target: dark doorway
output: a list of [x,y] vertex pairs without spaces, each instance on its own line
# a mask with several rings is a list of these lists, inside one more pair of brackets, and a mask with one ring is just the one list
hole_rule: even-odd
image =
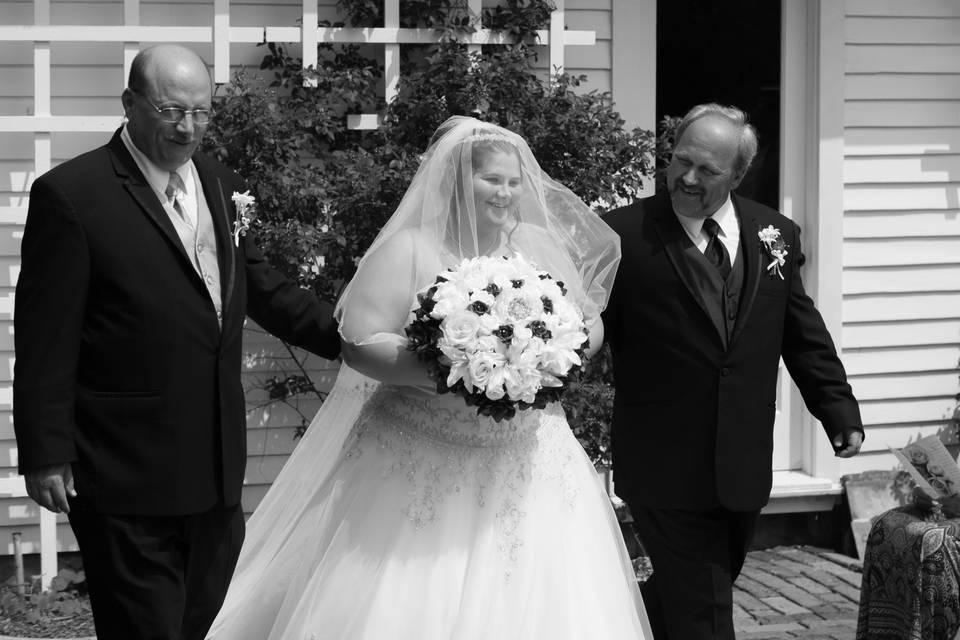
[[779,210],[780,61],[781,57],[781,3],[777,0],[657,0],[657,55],[656,108],[658,122],[665,116],[681,116],[694,105],[708,101],[735,106],[746,111],[759,134],[759,149],[754,163],[736,192]]

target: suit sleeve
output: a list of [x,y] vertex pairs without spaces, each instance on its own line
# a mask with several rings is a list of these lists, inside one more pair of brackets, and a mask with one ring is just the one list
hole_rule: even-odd
[[[614,279],[614,283],[607,301],[607,305],[601,314],[601,318],[603,325],[604,341],[612,345],[617,341],[618,335],[617,331],[618,317],[618,285],[620,281],[620,276],[621,270],[618,268],[617,274]],[[623,245],[623,235],[617,223],[617,218],[609,213],[602,218],[618,235],[621,241],[621,252],[626,253],[630,248]],[[622,260],[619,267],[623,266]]]
[[14,367],[13,402],[14,424],[21,472],[75,460],[75,398],[81,333],[90,275],[87,241],[69,197],[52,180],[41,177],[33,183],[21,249],[21,267],[15,292],[14,337],[16,358]]
[[337,358],[340,352],[340,338],[337,324],[333,316],[334,306],[318,298],[314,292],[302,288],[275,269],[271,267],[253,239],[253,234],[249,233],[244,236],[244,247],[248,305],[247,314],[262,327],[277,337],[329,360]]
[[791,376],[797,385],[809,410],[820,421],[830,438],[846,429],[855,429],[863,432],[859,408],[846,377],[846,373],[823,319],[812,300],[805,292],[800,275],[798,262],[801,251],[799,228],[791,224],[793,235],[791,246],[790,287],[786,309],[782,355],[784,361]]

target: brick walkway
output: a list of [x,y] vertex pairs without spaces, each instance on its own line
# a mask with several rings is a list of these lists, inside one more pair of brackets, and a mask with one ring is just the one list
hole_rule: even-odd
[[854,640],[861,575],[858,560],[813,547],[793,546],[750,552],[743,570],[734,587],[734,621],[738,640],[755,640],[793,638],[809,640]]

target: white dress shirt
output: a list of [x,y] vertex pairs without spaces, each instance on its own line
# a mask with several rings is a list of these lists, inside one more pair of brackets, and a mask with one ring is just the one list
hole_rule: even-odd
[[[736,259],[740,237],[740,225],[729,193],[727,199],[711,217],[718,223],[720,230],[718,236],[723,243],[730,257],[732,267]],[[677,215],[679,221],[695,246],[703,253],[706,249],[710,237],[703,229],[704,218],[694,218]]]
[[[181,237],[190,235],[195,232],[197,221],[197,179],[192,159],[176,169],[185,187],[185,193],[180,196],[180,204],[184,211],[185,221],[177,212],[173,205],[166,196],[166,191],[169,180],[169,172],[158,167],[134,145],[125,125],[121,132],[121,138],[125,145],[148,182],[155,192],[157,196]],[[181,227],[186,227],[187,234],[181,233]],[[193,242],[184,242],[189,245]]]

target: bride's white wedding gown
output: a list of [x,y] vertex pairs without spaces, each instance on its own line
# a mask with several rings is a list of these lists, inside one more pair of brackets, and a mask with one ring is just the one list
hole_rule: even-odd
[[597,475],[556,404],[542,411],[524,411],[511,421],[498,422],[479,416],[458,397],[427,394],[408,387],[377,386],[346,368],[340,382],[250,523],[248,537],[226,603],[208,637],[220,640],[395,640],[624,639],[651,638],[637,587],[616,519]]

